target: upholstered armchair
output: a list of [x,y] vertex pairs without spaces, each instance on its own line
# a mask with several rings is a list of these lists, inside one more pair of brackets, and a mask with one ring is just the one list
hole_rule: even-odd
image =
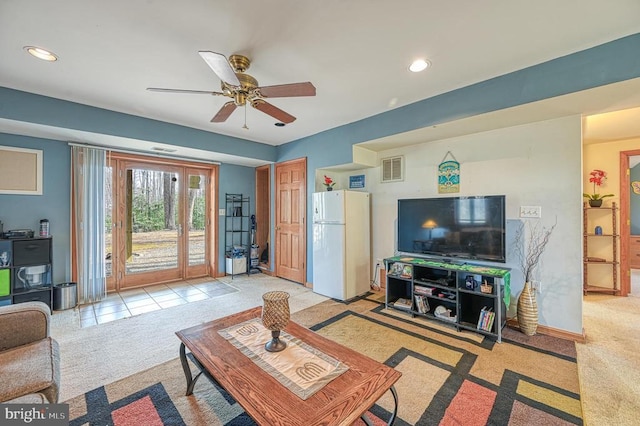
[[5,402],[17,403],[40,402],[58,403],[59,394],[60,372],[60,361],[58,344],[50,335],[51,312],[48,306],[41,302],[27,302],[0,307],[0,403]]

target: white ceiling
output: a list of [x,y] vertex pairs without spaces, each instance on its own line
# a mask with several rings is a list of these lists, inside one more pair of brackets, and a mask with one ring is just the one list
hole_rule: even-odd
[[[501,0],[470,1],[406,0],[395,2],[384,0],[273,0],[269,1],[229,0],[153,0],[141,1],[119,0],[1,0],[0,5],[0,86],[11,88],[269,144],[278,145],[433,96],[629,35],[640,32],[640,0],[540,0],[532,2]],[[225,124],[209,123],[212,117],[227,99],[203,95],[153,93],[144,89],[149,86],[219,91],[219,79],[197,54],[200,49],[229,54],[246,54],[253,62],[248,72],[264,85],[311,81],[317,89],[317,97],[273,99],[271,103],[297,117],[296,122],[279,129],[272,118],[249,107],[246,118],[249,130],[243,129],[245,111],[237,110]],[[615,120],[615,139],[640,136],[640,129],[624,127],[640,123],[638,108],[622,118],[607,117],[589,122],[585,129],[598,141],[609,138],[602,127]],[[53,64],[34,59],[23,51],[24,45],[36,45],[57,53],[61,59]],[[434,65],[424,73],[414,74],[407,70],[410,61],[423,56]],[[26,125],[0,119],[0,132],[27,133]],[[68,137],[69,130],[42,129]],[[82,141],[92,142],[92,134],[84,134]]]

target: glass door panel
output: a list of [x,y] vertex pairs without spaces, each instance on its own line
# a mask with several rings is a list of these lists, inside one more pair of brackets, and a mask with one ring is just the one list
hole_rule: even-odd
[[126,200],[125,245],[126,251],[124,287],[147,282],[157,276],[159,282],[180,277],[180,249],[182,234],[179,197],[180,190],[179,173],[171,168],[156,169],[151,167],[126,167]]
[[115,256],[114,251],[116,247],[114,239],[115,235],[114,201],[113,180],[113,172],[114,168],[110,166],[105,166],[104,173],[104,197],[105,239],[105,247],[104,251],[105,255],[105,269],[106,275],[107,291],[112,291],[116,289],[116,284],[114,276],[113,260]]
[[186,224],[185,229],[187,245],[186,250],[188,259],[187,274],[188,277],[206,274],[207,268],[207,251],[206,247],[207,223],[207,204],[208,182],[206,173],[204,171],[192,169],[187,169],[187,179],[188,185],[186,199]]
[[216,169],[175,163],[161,163],[143,158],[133,159],[127,155],[120,157],[113,155],[105,177],[105,259],[108,291],[112,291],[208,275],[212,266],[211,234],[213,227],[211,221],[212,177],[216,176]]

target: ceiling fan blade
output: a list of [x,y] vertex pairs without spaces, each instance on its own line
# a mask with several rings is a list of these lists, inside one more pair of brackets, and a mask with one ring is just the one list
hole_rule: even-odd
[[240,83],[233,69],[225,56],[219,53],[208,51],[198,51],[199,54],[222,81],[233,86],[240,86]]
[[193,90],[185,89],[176,89],[162,88],[150,87],[145,90],[157,92],[172,93],[187,93],[198,94],[219,95],[224,95],[222,92],[208,91]]
[[236,104],[232,101],[228,101],[230,102],[225,103],[218,112],[211,120],[212,123],[218,123],[225,122],[231,114],[236,108]]
[[268,98],[279,97],[316,96],[316,89],[311,82],[303,82],[301,83],[297,83],[260,87],[259,91],[261,95]]
[[270,104],[263,100],[257,99],[252,102],[252,106],[260,111],[269,115],[281,122],[288,124],[296,120],[296,117],[293,116],[278,108],[271,104]]

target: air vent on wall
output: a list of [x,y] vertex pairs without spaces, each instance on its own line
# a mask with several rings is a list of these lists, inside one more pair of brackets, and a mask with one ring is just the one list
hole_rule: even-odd
[[382,159],[382,182],[395,182],[403,180],[403,156],[399,156],[395,157],[386,158]]
[[178,149],[160,147],[155,146],[151,148],[152,150],[157,151],[171,153],[178,151],[176,150]]

